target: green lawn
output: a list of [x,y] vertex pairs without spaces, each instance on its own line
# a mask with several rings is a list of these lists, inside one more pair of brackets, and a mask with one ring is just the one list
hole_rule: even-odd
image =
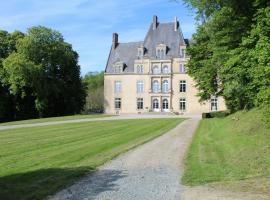
[[0,199],[10,200],[29,199],[41,199],[72,183],[86,173],[94,169],[108,160],[127,150],[152,139],[166,132],[175,126],[184,119],[143,119],[121,120],[102,121],[54,125],[40,127],[24,128],[0,131]]
[[97,118],[113,116],[114,115],[102,114],[90,114],[88,115],[75,115],[67,116],[57,117],[45,118],[33,119],[25,120],[15,121],[0,123],[0,126],[12,125],[23,124],[27,124],[40,123],[44,122],[59,121],[71,120],[82,119],[93,118]]
[[196,185],[214,182],[227,182],[259,177],[265,177],[270,176],[270,129],[263,123],[260,110],[254,110],[247,112],[239,112],[222,119],[203,119],[200,124],[192,143],[187,154],[185,171],[182,180],[184,184],[191,185]]

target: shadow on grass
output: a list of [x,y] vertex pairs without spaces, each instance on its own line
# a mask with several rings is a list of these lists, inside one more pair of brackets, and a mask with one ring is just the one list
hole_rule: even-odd
[[[94,169],[81,167],[82,168],[54,169],[56,168],[48,169],[43,169],[35,171],[1,177],[0,178],[0,199],[7,200],[29,200],[36,199],[34,200],[43,199],[54,194],[58,191],[64,188],[69,186],[73,183],[81,178],[82,178],[85,174],[87,176],[76,184],[70,187],[68,191],[69,197],[75,195],[77,200],[81,198],[78,196],[90,196],[93,198],[100,193],[104,191],[114,190],[116,186],[114,182],[124,176],[122,171],[112,170],[103,170],[94,172]],[[61,199],[65,199],[66,192],[64,192],[68,190],[63,190],[57,194]],[[89,177],[94,175],[94,179]],[[89,172],[93,172],[91,174],[87,175]]]

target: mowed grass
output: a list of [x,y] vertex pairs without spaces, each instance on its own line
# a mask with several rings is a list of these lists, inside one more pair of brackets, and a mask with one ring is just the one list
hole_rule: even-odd
[[197,185],[214,182],[228,182],[252,178],[266,177],[270,176],[270,129],[262,122],[261,110],[256,109],[248,112],[239,112],[222,119],[203,119],[200,124],[192,143],[187,154],[185,171],[182,180],[185,185]]
[[94,118],[109,117],[114,115],[104,114],[90,114],[88,115],[79,115],[63,116],[59,117],[41,118],[35,119],[23,120],[15,121],[0,123],[0,126],[12,125],[25,124],[41,123],[44,122],[61,121],[71,120],[82,119]]
[[72,183],[80,177],[93,170],[98,166],[121,153],[150,140],[165,133],[180,123],[184,119],[134,119],[130,120],[120,120],[102,121],[68,124],[52,125],[41,127],[24,128],[0,131],[0,199],[10,200],[29,199],[43,199],[47,196],[53,194],[60,189]]

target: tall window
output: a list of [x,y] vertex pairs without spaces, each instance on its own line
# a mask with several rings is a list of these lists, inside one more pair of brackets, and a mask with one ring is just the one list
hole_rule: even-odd
[[169,104],[167,99],[164,99],[162,103],[163,103],[162,108],[165,110],[169,109]]
[[154,81],[153,82],[152,88],[154,93],[158,93],[159,91],[159,82],[156,80]]
[[153,99],[153,109],[159,109],[159,104],[158,99]]
[[153,74],[159,74],[160,73],[159,66],[158,67],[157,65],[153,66],[153,70],[152,68]]
[[161,59],[160,58],[161,56],[161,52],[159,48],[157,51],[157,58]]
[[136,85],[137,89],[137,93],[143,93],[144,91],[144,82],[142,80],[138,80],[140,81],[137,81],[137,87]]
[[169,91],[169,84],[168,80],[164,80],[162,83],[162,92],[164,93],[168,93]]
[[162,72],[166,74],[170,73],[169,72],[169,67],[166,65],[164,65],[162,69]]
[[143,109],[143,98],[137,98],[137,109]]
[[137,72],[138,74],[142,74],[144,70],[143,65],[137,65]]
[[121,81],[116,81],[114,82],[115,86],[114,84],[114,89],[115,93],[120,93],[122,89],[122,86]]
[[180,92],[186,92],[186,80],[180,80]]
[[114,102],[115,108],[116,109],[121,109],[121,98],[115,98]]
[[211,103],[210,101],[211,105],[211,111],[217,111],[218,109],[218,99],[216,98],[211,98]]
[[180,64],[180,73],[186,73],[186,69],[185,64]]
[[186,98],[180,98],[180,111],[186,111]]

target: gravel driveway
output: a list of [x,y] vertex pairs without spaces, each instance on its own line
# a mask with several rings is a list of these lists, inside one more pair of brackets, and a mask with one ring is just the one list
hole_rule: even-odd
[[89,175],[70,187],[59,192],[49,199],[58,200],[63,199],[82,200],[136,200],[169,200],[180,199],[180,195],[184,187],[180,185],[180,180],[182,169],[182,163],[184,155],[194,133],[200,119],[188,119],[181,123],[175,128],[171,130],[167,133],[122,155],[100,167],[96,172]]

